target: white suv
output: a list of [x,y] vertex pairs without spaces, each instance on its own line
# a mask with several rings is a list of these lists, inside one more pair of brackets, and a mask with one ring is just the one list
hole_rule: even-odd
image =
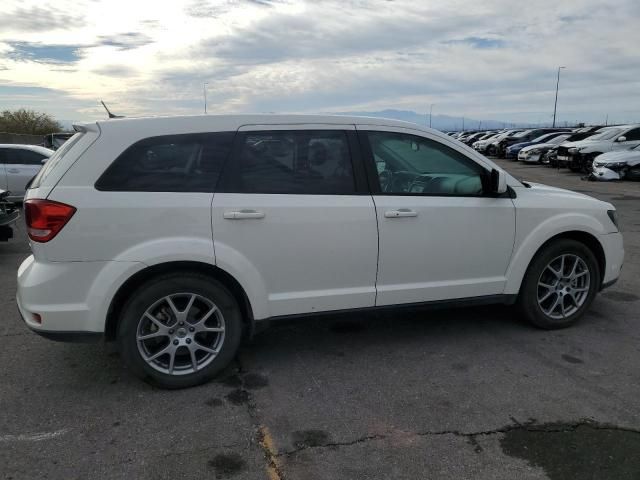
[[618,279],[624,252],[613,206],[581,194],[517,181],[483,156],[440,132],[393,120],[328,116],[258,116],[206,116],[107,120],[76,127],[79,132],[51,157],[26,194],[25,215],[33,253],[18,269],[17,304],[28,327],[50,338],[70,339],[93,334],[117,341],[126,363],[138,375],[158,385],[176,389],[209,380],[233,358],[242,338],[267,320],[327,312],[449,303],[457,305],[517,302],[524,317],[543,329],[570,326],[584,313],[598,291]]

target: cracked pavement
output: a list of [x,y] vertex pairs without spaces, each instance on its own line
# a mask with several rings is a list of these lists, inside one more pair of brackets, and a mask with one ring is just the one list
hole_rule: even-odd
[[275,324],[243,348],[237,360],[218,381],[185,391],[159,391],[137,380],[124,369],[112,345],[54,343],[30,333],[22,323],[14,306],[16,268],[29,251],[22,227],[13,241],[0,245],[0,477],[10,479],[37,478],[111,478],[356,479],[489,478],[493,479],[640,478],[640,407],[640,327],[640,183],[599,184],[582,181],[574,174],[505,161],[504,165],[518,177],[584,192],[616,204],[625,238],[626,260],[620,282],[599,296],[582,322],[569,330],[544,332],[520,323],[508,307],[488,307],[401,314],[335,316]]

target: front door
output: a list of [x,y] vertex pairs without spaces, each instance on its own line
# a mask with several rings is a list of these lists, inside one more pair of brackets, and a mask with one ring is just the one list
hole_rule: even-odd
[[505,275],[512,253],[515,231],[515,209],[510,197],[495,198],[486,194],[488,169],[456,148],[452,141],[448,146],[436,137],[431,138],[425,133],[404,129],[358,127],[369,165],[373,185],[380,240],[380,247],[377,283],[377,305],[403,304],[501,294],[505,285]]
[[365,178],[357,173],[358,144],[354,127],[349,125],[265,126],[241,127],[236,137],[233,156],[227,163],[214,197],[212,220],[216,263],[241,281],[246,278],[246,286],[259,298],[265,298],[266,308],[255,308],[256,318],[374,306],[378,243],[375,210],[371,196],[367,194]]

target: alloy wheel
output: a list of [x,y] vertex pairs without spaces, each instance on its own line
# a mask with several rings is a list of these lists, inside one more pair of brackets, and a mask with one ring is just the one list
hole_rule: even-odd
[[212,301],[196,293],[177,293],[160,298],[147,309],[139,320],[136,332],[136,339],[139,353],[146,363],[156,370],[169,375],[184,375],[193,373],[207,366],[218,354],[224,342],[225,334],[225,322],[221,311]]
[[574,314],[585,302],[588,296],[591,282],[591,273],[586,262],[580,256],[573,254],[563,254],[552,260],[543,270],[539,278],[537,286],[537,301],[543,313],[551,319],[558,320],[566,318]]

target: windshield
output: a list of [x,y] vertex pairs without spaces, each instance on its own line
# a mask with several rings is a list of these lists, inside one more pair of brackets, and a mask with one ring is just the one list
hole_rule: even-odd
[[524,130],[526,131],[522,131],[511,136],[514,138],[521,138],[525,136],[531,132],[533,130]]
[[568,134],[564,134],[566,135],[561,135],[557,136],[554,138],[550,139],[547,143],[557,145],[562,143],[566,140],[572,135]]
[[554,137],[554,135],[559,135],[556,133],[547,133],[540,136],[535,138],[536,139],[531,140],[532,143],[540,143],[545,141]]
[[50,157],[30,184],[29,188],[39,188],[42,182],[50,173],[64,156],[80,139],[85,134],[79,131],[68,140],[57,150]]
[[607,140],[611,139],[616,136],[623,131],[622,130],[622,129],[615,128],[613,129],[607,130],[592,136],[587,139],[590,140]]

